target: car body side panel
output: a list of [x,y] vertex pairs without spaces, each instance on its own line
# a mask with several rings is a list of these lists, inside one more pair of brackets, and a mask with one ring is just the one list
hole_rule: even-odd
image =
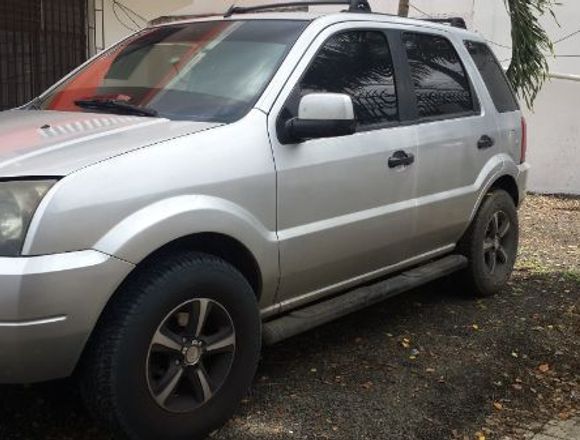
[[35,255],[91,249],[97,249],[135,264],[160,247],[175,239],[197,233],[218,233],[231,236],[246,246],[258,261],[263,275],[263,301],[269,306],[276,290],[279,275],[276,230],[276,186],[274,166],[266,128],[266,115],[254,109],[248,116],[234,124],[210,130],[197,136],[188,136],[145,148],[86,168],[65,178],[57,185],[49,203],[42,206],[36,216],[29,235],[27,255]]
[[[426,33],[445,37],[453,44],[462,61],[477,96],[480,107],[480,113],[472,115],[429,122],[419,123],[417,127],[419,143],[418,186],[417,194],[419,211],[416,237],[417,253],[421,253],[457,242],[469,225],[474,206],[476,206],[485,189],[501,176],[505,161],[510,161],[511,157],[506,152],[512,149],[506,146],[498,128],[495,110],[483,83],[463,43],[462,39],[453,34],[437,30],[430,30]],[[478,149],[478,141],[484,134],[494,139],[494,147],[486,149]],[[425,32],[424,30],[410,27],[408,31]]]
[[411,166],[400,169],[389,169],[388,164],[389,157],[399,150],[416,155],[416,128],[412,126],[396,126],[363,131],[350,136],[312,140],[293,145],[283,145],[278,140],[276,125],[277,118],[293,88],[297,84],[321,46],[334,34],[348,30],[369,29],[386,32],[390,27],[380,23],[342,23],[324,29],[307,49],[277,100],[269,116],[269,128],[278,175],[278,222],[280,245],[281,279],[278,301],[285,302],[302,295],[317,299],[323,296],[326,288],[343,284],[415,256],[409,248],[414,232],[415,210],[416,166]]

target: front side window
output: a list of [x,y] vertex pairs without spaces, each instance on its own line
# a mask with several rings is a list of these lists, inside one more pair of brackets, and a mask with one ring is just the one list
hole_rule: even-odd
[[421,118],[441,117],[469,113],[474,111],[473,98],[471,94],[468,76],[460,59],[452,44],[445,38],[435,35],[415,33],[403,33],[403,39],[409,63],[416,96],[419,116]]
[[363,128],[373,125],[397,121],[399,117],[393,64],[389,47],[385,34],[377,31],[349,31],[332,36],[323,46],[293,93],[286,110],[288,117],[296,116],[299,101],[301,97],[311,93],[339,93],[349,95],[353,101],[358,127]]
[[498,112],[502,113],[520,110],[514,93],[501,66],[488,46],[484,43],[471,41],[466,41],[465,44],[483,79],[489,91],[496,108]]
[[[154,114],[171,119],[222,122],[232,122],[244,116],[254,105],[289,50],[307,24],[301,21],[261,20],[257,21],[219,21],[172,25],[148,29],[126,40],[105,53],[59,86],[43,96],[38,107],[47,110],[74,111],[91,110],[91,105],[78,105],[83,101],[93,102],[92,107],[98,108],[93,101],[114,101],[128,106],[150,109]],[[118,104],[115,109],[123,111]]]

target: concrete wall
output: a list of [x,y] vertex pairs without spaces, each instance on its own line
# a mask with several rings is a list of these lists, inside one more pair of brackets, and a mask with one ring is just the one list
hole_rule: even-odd
[[580,113],[578,109],[580,104],[580,76],[574,79],[563,77],[552,79],[541,91],[536,103],[534,112],[528,111],[526,117],[528,122],[530,143],[528,153],[528,161],[532,164],[533,168],[529,184],[529,189],[534,192],[553,193],[580,194]]
[[[542,90],[533,112],[527,112],[529,131],[529,161],[534,168],[531,175],[530,188],[535,192],[580,194],[580,112],[578,108],[580,100],[580,81],[555,79]],[[479,33],[490,42],[491,46],[505,66],[509,65],[511,54],[510,22],[503,0],[412,0],[410,12],[411,17],[433,17],[460,16],[466,19],[469,28]],[[231,4],[233,0],[165,0],[161,1],[119,0],[148,20],[164,15],[177,15],[195,13],[224,12]],[[580,76],[580,34],[554,45],[557,57],[550,59],[551,70],[554,74]],[[560,26],[546,16],[543,21],[553,41],[580,29],[580,0],[562,0],[562,5],[556,11]],[[126,16],[113,13],[113,0],[105,0],[105,40],[108,45],[131,33],[127,27],[136,26]],[[399,0],[370,0],[374,9],[381,12],[396,13]],[[236,0],[236,4],[258,4],[277,0]],[[336,10],[341,7],[312,7],[313,10]]]

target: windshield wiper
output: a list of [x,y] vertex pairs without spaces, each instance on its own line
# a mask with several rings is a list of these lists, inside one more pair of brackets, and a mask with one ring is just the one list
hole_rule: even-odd
[[158,116],[158,112],[153,109],[130,104],[124,101],[112,99],[92,98],[88,99],[76,100],[75,105],[84,109],[101,111],[106,110],[117,112],[122,112],[123,114],[153,117]]

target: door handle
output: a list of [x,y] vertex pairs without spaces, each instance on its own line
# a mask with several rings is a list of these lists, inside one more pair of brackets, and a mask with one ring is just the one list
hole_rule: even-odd
[[493,147],[495,143],[493,139],[489,136],[487,135],[483,135],[479,140],[477,144],[478,149],[487,149]]
[[389,158],[388,163],[389,168],[396,168],[402,166],[409,166],[415,162],[415,156],[412,154],[401,150],[396,152]]

